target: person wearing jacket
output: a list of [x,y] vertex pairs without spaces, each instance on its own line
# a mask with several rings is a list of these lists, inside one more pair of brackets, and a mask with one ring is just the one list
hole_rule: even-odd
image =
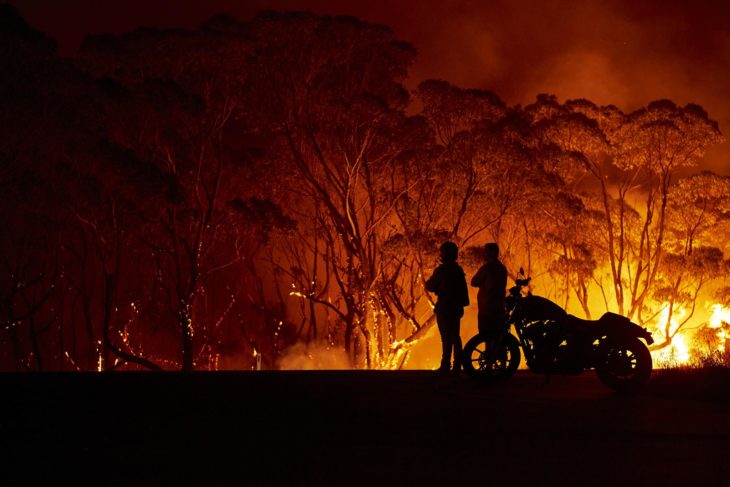
[[505,267],[499,260],[499,248],[497,243],[487,243],[485,247],[485,262],[473,277],[470,284],[479,289],[477,296],[478,306],[478,329],[480,334],[486,334],[499,330],[504,326],[506,319],[504,307],[507,279],[507,271]]
[[[460,334],[460,320],[464,313],[464,307],[469,305],[469,299],[467,285],[464,271],[457,262],[458,254],[458,247],[454,242],[446,241],[440,247],[440,255],[441,263],[426,282],[426,290],[437,294],[437,300],[434,310],[442,343],[442,357],[439,372],[444,373],[451,371],[456,374],[460,373],[461,367],[462,344]],[[453,368],[451,368],[451,358],[453,350]]]

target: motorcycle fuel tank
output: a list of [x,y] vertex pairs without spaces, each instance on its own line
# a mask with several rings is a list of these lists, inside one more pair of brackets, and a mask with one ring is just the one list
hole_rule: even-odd
[[523,317],[527,322],[539,320],[551,320],[560,321],[564,319],[567,315],[566,311],[562,309],[559,305],[543,297],[531,295],[524,298],[525,299],[522,311]]

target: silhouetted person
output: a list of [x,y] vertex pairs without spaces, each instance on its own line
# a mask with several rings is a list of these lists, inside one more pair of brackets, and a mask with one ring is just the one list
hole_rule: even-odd
[[461,362],[462,344],[460,336],[460,320],[464,313],[463,308],[469,305],[469,298],[464,271],[457,262],[458,254],[458,247],[454,242],[446,241],[440,247],[441,264],[435,269],[433,275],[426,281],[426,289],[436,294],[438,299],[434,309],[442,342],[442,357],[439,372],[448,373],[450,369],[451,356],[453,351],[453,373],[459,373],[461,369]]
[[507,271],[504,265],[498,260],[499,254],[499,246],[495,243],[487,243],[485,247],[485,262],[471,280],[471,286],[479,288],[477,296],[478,304],[478,327],[480,335],[501,329],[506,320],[504,305],[507,281]]

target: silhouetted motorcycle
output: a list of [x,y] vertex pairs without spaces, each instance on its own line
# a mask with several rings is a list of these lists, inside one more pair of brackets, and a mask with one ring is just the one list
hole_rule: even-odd
[[[525,278],[524,270],[520,269],[516,285],[511,288],[505,302],[507,320],[503,329],[474,336],[466,343],[463,353],[463,368],[471,376],[493,381],[508,378],[519,368],[521,347],[529,368],[533,373],[544,374],[577,375],[588,369],[595,369],[598,378],[607,386],[618,391],[632,391],[646,383],[652,371],[652,359],[646,344],[653,344],[651,333],[622,316],[608,312],[596,321],[583,320],[568,314],[560,306],[545,298],[522,292],[532,278]],[[509,332],[513,325],[517,338]]]

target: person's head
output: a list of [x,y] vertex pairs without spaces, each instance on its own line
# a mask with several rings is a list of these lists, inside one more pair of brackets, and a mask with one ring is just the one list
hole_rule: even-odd
[[440,247],[440,257],[442,262],[453,262],[457,260],[458,256],[458,248],[455,243],[450,241],[445,241]]
[[497,243],[493,242],[486,244],[484,248],[485,250],[485,259],[488,261],[493,261],[498,259],[499,253],[499,248]]

